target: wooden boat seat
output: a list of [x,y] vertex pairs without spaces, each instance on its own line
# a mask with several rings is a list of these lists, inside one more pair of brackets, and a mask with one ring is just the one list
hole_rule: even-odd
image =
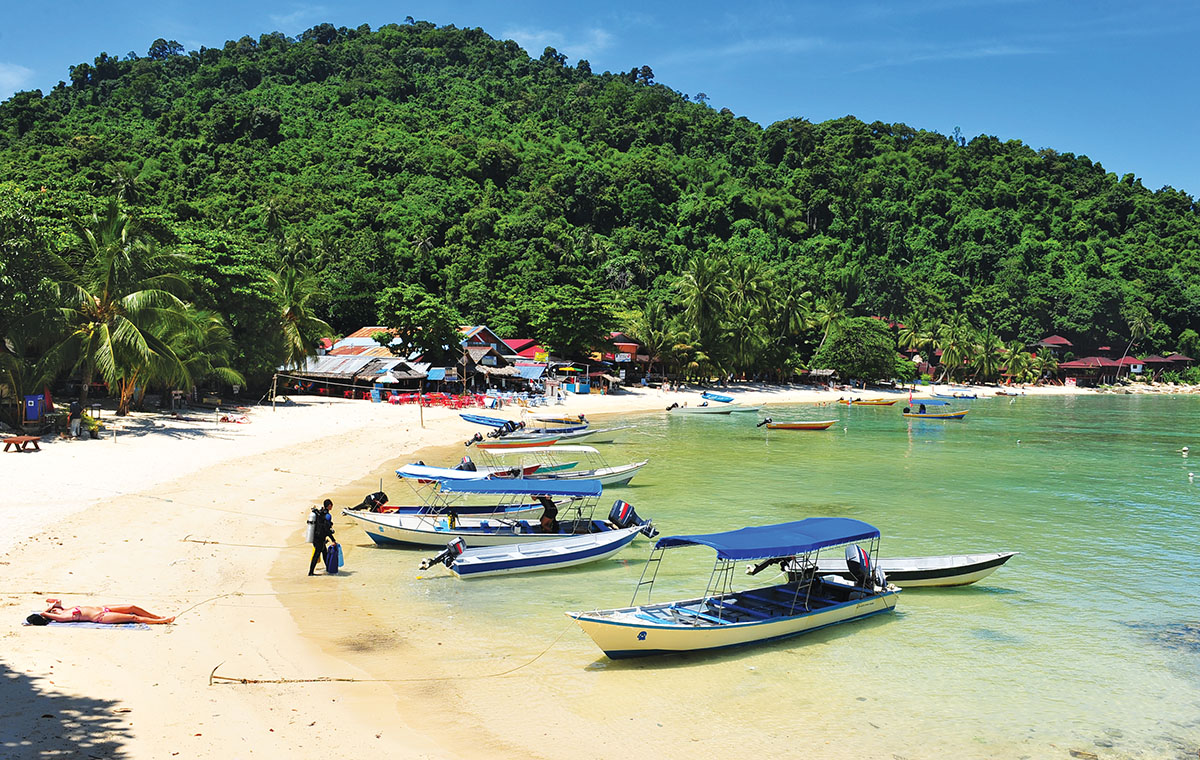
[[686,607],[671,606],[667,609],[674,615],[679,615],[693,619],[693,623],[697,619],[712,624],[721,625],[727,624],[732,621],[714,616]]
[[750,617],[757,619],[768,619],[775,616],[770,610],[755,609],[743,606],[727,600],[710,600],[709,604],[716,607],[720,607]]

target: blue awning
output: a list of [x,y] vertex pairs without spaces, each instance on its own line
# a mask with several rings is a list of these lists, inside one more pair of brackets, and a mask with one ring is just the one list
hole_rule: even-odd
[[439,381],[445,379],[446,372],[446,368],[430,368],[427,373],[426,379],[432,381]]
[[927,406],[945,406],[950,404],[950,401],[942,399],[930,398],[914,398],[910,405],[915,408],[923,404]]
[[597,497],[603,492],[600,480],[578,480],[564,481],[515,478],[468,481],[442,481],[440,489],[442,493],[461,493],[576,497]]
[[517,366],[516,369],[518,370],[520,377],[530,380],[536,380],[541,378],[546,370],[545,366]]
[[719,558],[730,560],[747,560],[785,557],[810,552],[823,547],[832,546],[879,537],[880,531],[866,522],[849,518],[808,518],[803,520],[775,525],[749,527],[721,533],[661,537],[655,545],[656,549],[688,545],[704,545],[715,549]]

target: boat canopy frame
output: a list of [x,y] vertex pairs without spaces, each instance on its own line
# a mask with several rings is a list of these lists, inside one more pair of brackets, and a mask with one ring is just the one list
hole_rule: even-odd
[[[865,522],[848,518],[810,518],[792,523],[744,529],[722,533],[663,537],[657,541],[644,565],[629,606],[636,607],[644,588],[646,605],[651,604],[653,589],[666,549],[702,545],[715,549],[717,553],[701,602],[706,605],[710,600],[725,598],[738,593],[733,582],[735,568],[740,561],[750,559],[765,560],[756,571],[753,565],[746,567],[747,574],[753,574],[779,559],[780,571],[800,578],[795,583],[789,614],[795,614],[796,610],[809,608],[813,582],[817,577],[818,561],[822,550],[866,542],[872,568],[878,560],[880,545],[880,532]],[[762,545],[766,536],[784,534],[785,541],[771,540],[769,544]],[[716,616],[721,620],[724,606],[716,605]],[[692,618],[689,624],[696,626],[701,624],[700,618]],[[758,549],[751,548],[754,543],[761,544]]]

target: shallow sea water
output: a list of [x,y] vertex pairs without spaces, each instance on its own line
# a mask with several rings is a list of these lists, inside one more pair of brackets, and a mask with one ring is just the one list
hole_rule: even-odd
[[[840,419],[828,431],[765,431],[756,415],[681,418],[659,413],[626,418],[638,426],[616,444],[597,447],[612,464],[650,458],[632,487],[606,490],[600,509],[625,498],[665,533],[697,533],[818,516],[853,516],[880,527],[886,557],[1011,550],[1022,552],[984,581],[961,589],[904,591],[895,612],[767,645],[709,654],[615,662],[608,660],[562,612],[627,605],[650,546],[641,539],[614,560],[559,572],[459,581],[439,567],[422,573],[416,565],[435,550],[377,549],[348,517],[337,520],[350,573],[329,583],[329,603],[341,611],[374,610],[368,622],[306,628],[306,632],[374,677],[393,679],[402,711],[417,711],[486,755],[609,757],[629,747],[670,758],[698,752],[736,757],[797,751],[809,756],[1011,758],[1069,757],[1071,749],[1105,758],[1195,758],[1200,747],[1200,521],[1200,485],[1186,476],[1200,469],[1200,397],[1068,396],[954,402],[972,410],[964,422],[908,421],[899,407],[769,406],[773,419]],[[663,600],[702,592],[712,566],[712,552],[699,548],[667,552],[653,598]],[[356,501],[379,485],[364,479],[333,494],[338,504]],[[460,447],[420,452],[426,463],[449,464],[462,455]],[[382,484],[396,502],[408,496],[392,476]],[[1185,445],[1197,451],[1190,460],[1177,451]],[[380,467],[387,478],[400,459]]]

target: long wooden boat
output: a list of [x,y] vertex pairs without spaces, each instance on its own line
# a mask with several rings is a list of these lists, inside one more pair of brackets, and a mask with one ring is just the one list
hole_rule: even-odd
[[[450,513],[388,515],[376,513],[342,512],[358,521],[370,538],[378,545],[443,546],[455,538],[461,538],[471,547],[492,546],[550,540],[567,536],[607,532],[615,529],[647,524],[631,509],[621,512],[615,504],[608,520],[593,519],[594,508],[603,488],[598,481],[592,480],[562,482],[549,480],[531,481],[524,479],[498,479],[471,481],[444,481],[440,487],[442,493],[505,495],[517,498],[524,504],[531,496],[546,504],[542,516],[555,518],[552,530],[546,531],[539,522],[504,514],[461,516]],[[571,500],[565,507],[563,519],[557,519],[560,506],[550,501],[554,497],[564,497]],[[624,517],[628,524],[613,523],[613,516]]]
[[653,528],[648,523],[602,532],[548,540],[482,548],[469,548],[459,551],[453,545],[442,554],[424,561],[420,569],[426,569],[436,564],[442,564],[457,577],[467,579],[559,569],[603,560],[613,556],[631,543],[640,533],[653,537]]
[[962,419],[968,414],[969,410],[951,412],[927,412],[923,413],[917,412],[905,412],[901,415],[906,418],[927,419],[941,419],[945,420],[952,419]]
[[631,429],[633,425],[621,425],[605,428],[590,428],[586,425],[574,431],[568,428],[558,429],[547,429],[532,432],[525,430],[501,436],[505,440],[524,440],[535,439],[543,435],[553,435],[560,441],[582,441],[586,440],[590,443],[610,443],[614,441],[617,433],[624,430]]
[[460,413],[460,417],[466,421],[490,427],[497,428],[501,427],[511,420],[483,415],[479,415],[467,413]]
[[898,402],[900,399],[839,399],[838,403],[847,405],[860,406],[890,406]]
[[[774,640],[892,610],[897,602],[898,587],[877,581],[877,576],[865,568],[878,545],[879,531],[865,522],[846,518],[811,518],[790,523],[752,527],[721,533],[664,537],[657,542],[633,597],[635,604],[641,588],[646,588],[646,603],[623,608],[566,613],[613,659],[726,648]],[[712,547],[718,555],[704,596],[677,601],[650,603],[649,596],[666,548],[697,545]],[[852,547],[862,559],[859,579],[848,582],[833,576],[816,576],[816,562],[822,548],[851,544],[858,541],[871,541],[872,553]],[[752,573],[774,564],[798,563],[799,572],[788,572],[788,582],[739,592],[731,588],[735,565],[746,560],[761,560]]]
[[586,418],[583,414],[575,415],[530,414],[530,419],[545,423],[561,425],[574,425],[587,424]]
[[969,393],[957,393],[947,394],[935,392],[931,395],[936,398],[947,399],[973,400],[978,398],[977,394]]
[[[880,558],[877,562],[879,567],[886,575],[888,582],[902,588],[925,587],[950,587],[972,584],[988,576],[1019,552],[994,552],[988,553],[902,558]],[[818,564],[819,572],[849,577],[849,571],[845,562],[835,558],[821,560]]]
[[769,420],[764,424],[768,429],[789,430],[826,430],[839,420],[799,421],[776,422]]

